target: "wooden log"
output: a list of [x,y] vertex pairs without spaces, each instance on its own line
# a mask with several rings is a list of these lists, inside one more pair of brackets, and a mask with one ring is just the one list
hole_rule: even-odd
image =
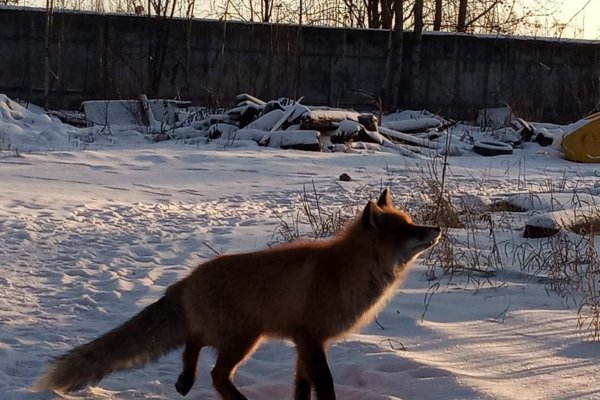
[[[273,126],[269,132],[273,132],[286,129],[292,124],[296,123],[301,119],[303,115],[310,111],[308,108],[300,104],[295,104],[295,105],[288,107],[284,113],[277,122]],[[259,145],[268,145],[269,135],[268,133],[259,141]]]
[[248,124],[245,128],[252,129],[256,129],[265,131],[265,133],[273,129],[274,126],[279,122],[283,115],[284,111],[277,109],[264,114],[260,117]]
[[321,135],[318,131],[310,130],[301,130],[293,131],[287,130],[289,131],[273,131],[268,133],[269,138],[268,141],[268,146],[284,149],[292,149],[310,151],[321,151],[322,147]]
[[244,128],[245,129],[232,130],[226,133],[225,135],[221,136],[221,139],[232,141],[241,140],[250,140],[254,141],[258,143],[266,133],[264,130]]
[[389,148],[394,150],[401,155],[412,158],[422,159],[426,158],[422,156],[422,155],[412,151],[401,144],[395,143],[386,138],[382,138],[384,139],[382,145],[384,147]]
[[358,136],[361,132],[365,130],[364,126],[362,126],[359,122],[350,120],[344,120],[339,123],[338,128],[331,132],[330,136],[332,143],[345,143],[350,141]]
[[229,138],[233,133],[239,129],[237,126],[225,123],[216,123],[218,124],[211,125],[208,130],[208,139],[217,139],[222,137]]
[[410,119],[394,121],[385,121],[381,124],[385,127],[396,131],[407,132],[422,132],[432,128],[439,128],[442,124],[440,121],[434,118],[421,118],[417,119]]
[[375,115],[371,114],[360,114],[358,117],[358,122],[362,125],[363,125],[366,130],[371,131],[377,132],[378,130],[378,119]]
[[276,131],[286,129],[289,125],[294,124],[301,120],[306,113],[311,112],[306,106],[299,104],[295,104],[295,105],[288,107],[285,112],[277,123],[273,127],[270,131]]
[[261,110],[257,105],[252,104],[245,106],[241,106],[230,109],[227,113],[228,118],[233,121],[236,121],[241,128],[247,125],[251,122],[255,120]]
[[161,132],[161,125],[156,119],[150,106],[146,94],[140,94],[139,97],[141,107],[145,115],[148,122],[148,128],[150,132],[155,133]]
[[243,102],[249,102],[253,103],[257,105],[264,105],[267,103],[266,102],[251,95],[246,93],[241,93],[243,94],[238,94],[235,99],[238,105]]
[[383,135],[376,131],[372,131],[364,129],[359,134],[357,138],[358,142],[359,141],[374,143],[381,145],[387,140]]
[[323,131],[324,130],[331,130],[336,129],[341,121],[348,120],[358,121],[358,118],[360,114],[354,111],[323,109],[319,109],[317,110],[311,110],[302,117],[301,124],[302,129]]
[[437,145],[429,140],[416,137],[384,127],[380,127],[379,132],[385,136],[394,140],[404,143],[417,146],[424,147],[432,149],[437,149]]
[[287,109],[278,101],[269,101],[268,103],[263,106],[263,114],[265,114],[275,110],[285,111]]

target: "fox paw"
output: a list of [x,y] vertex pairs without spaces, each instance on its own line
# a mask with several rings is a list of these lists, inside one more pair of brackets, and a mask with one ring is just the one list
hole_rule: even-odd
[[183,396],[187,395],[191,389],[194,383],[194,379],[183,375],[182,373],[178,378],[178,379],[175,385],[177,392]]

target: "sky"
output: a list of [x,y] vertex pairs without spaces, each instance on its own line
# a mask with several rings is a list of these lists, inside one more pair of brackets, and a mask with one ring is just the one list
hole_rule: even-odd
[[[548,36],[547,32],[555,32],[549,36],[559,36],[559,33],[552,29],[552,27],[556,21],[560,23],[568,23],[569,26],[563,31],[561,37],[566,38],[593,39],[600,40],[600,0],[555,0],[556,8],[556,12],[548,17],[540,19],[539,23],[547,29],[540,29],[538,35]],[[44,7],[46,0],[19,0],[19,4],[25,4],[40,7]],[[540,2],[538,0],[521,0],[523,5],[528,5],[535,8]],[[536,35],[536,32],[528,32],[524,34],[531,34]],[[82,1],[82,3],[88,3],[88,1]],[[106,0],[106,4],[110,1]]]
[[[563,22],[567,22],[572,18],[570,25],[574,27],[566,30],[563,37],[573,37],[600,40],[600,0],[564,0],[556,15],[557,19]],[[579,15],[578,13],[585,5],[586,7]],[[537,3],[537,1],[531,1],[531,3]]]

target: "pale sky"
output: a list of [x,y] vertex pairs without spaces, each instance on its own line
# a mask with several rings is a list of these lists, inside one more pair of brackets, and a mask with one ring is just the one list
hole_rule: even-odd
[[[545,27],[538,32],[521,32],[524,34],[556,37],[560,33],[554,28],[555,20],[561,23],[566,23],[570,21],[569,27],[562,32],[562,38],[568,38],[591,39],[600,40],[600,0],[556,0],[551,3],[557,5],[557,9],[556,13],[545,19],[541,18],[538,22]],[[33,5],[39,7],[44,7],[46,0],[20,0],[19,4]],[[544,0],[521,0],[522,4],[528,4],[534,7],[539,4],[545,4]],[[201,0],[199,4],[205,3]],[[106,0],[106,4],[110,1]],[[579,12],[583,7],[583,11]],[[83,3],[88,3],[84,0]]]
[[[575,31],[569,29],[564,33],[563,37],[574,37],[600,40],[600,0],[563,0],[557,18],[562,22],[567,22],[574,17],[570,24],[574,27]],[[583,12],[576,16],[577,12],[586,4],[588,5]]]

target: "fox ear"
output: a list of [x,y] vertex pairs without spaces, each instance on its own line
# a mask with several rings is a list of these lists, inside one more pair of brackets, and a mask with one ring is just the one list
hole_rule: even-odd
[[390,189],[386,188],[381,194],[376,204],[380,207],[392,207],[392,202]]
[[377,226],[378,214],[380,212],[379,208],[373,201],[369,201],[366,206],[362,214],[361,220],[362,226],[365,230],[371,229]]

